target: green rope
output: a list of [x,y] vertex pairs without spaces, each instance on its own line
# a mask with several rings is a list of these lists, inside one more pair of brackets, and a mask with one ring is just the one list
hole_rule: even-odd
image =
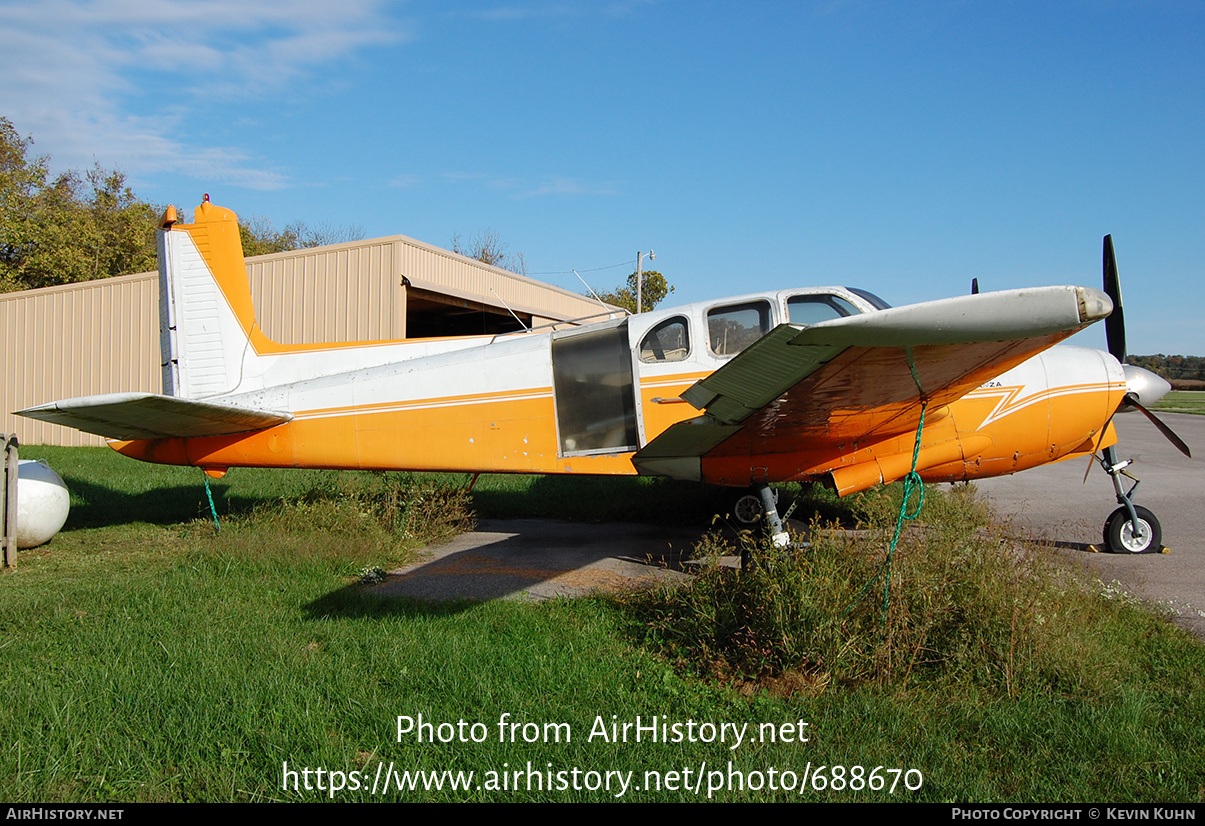
[[[916,471],[927,402],[922,403],[914,446],[911,470],[903,480],[903,496],[895,530],[883,565],[875,576],[871,578],[847,608],[843,615],[848,615],[861,598],[875,583],[881,577],[885,575],[883,610],[880,624],[885,626],[889,601],[890,571],[895,549],[905,521],[917,519],[924,501],[923,481]],[[919,496],[914,510],[909,514],[908,504],[914,490],[919,490]]]
[[[923,481],[916,471],[921,443],[924,418],[927,402],[923,402],[914,445],[911,469],[904,479],[902,500],[894,534],[889,547],[885,564],[885,577],[882,620],[881,625],[886,623],[889,600],[889,593],[891,566],[895,549],[905,521],[917,519],[923,505],[924,497]],[[908,504],[914,490],[919,490],[919,496],[917,500],[915,510],[908,512]]]
[[220,533],[220,526],[216,512],[216,509],[210,488],[209,479],[208,474],[204,474],[205,490],[207,495],[212,517],[215,527],[215,532]]

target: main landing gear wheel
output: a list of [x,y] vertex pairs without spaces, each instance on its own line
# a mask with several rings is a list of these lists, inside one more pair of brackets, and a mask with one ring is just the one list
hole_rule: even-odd
[[[733,515],[737,522],[743,526],[749,526],[758,523],[762,520],[764,512],[764,505],[758,493],[754,491],[750,491],[741,495],[733,504]],[[774,501],[777,502],[778,492],[774,491]]]
[[[761,522],[764,526],[769,539],[776,547],[783,548],[790,544],[790,538],[777,511],[778,492],[770,488],[767,483],[762,482],[754,485],[747,493],[741,495],[734,504],[733,514],[739,523],[751,525]],[[751,570],[755,564],[749,543],[742,541],[741,566],[743,571]]]
[[1107,519],[1104,529],[1104,543],[1110,552],[1122,554],[1137,554],[1157,552],[1161,549],[1161,527],[1154,514],[1147,509],[1139,506],[1133,506],[1139,523],[1136,531],[1127,508],[1123,506],[1116,509]]

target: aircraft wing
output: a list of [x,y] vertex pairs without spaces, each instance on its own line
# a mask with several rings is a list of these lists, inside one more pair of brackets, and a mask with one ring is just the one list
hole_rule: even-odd
[[632,460],[640,472],[699,479],[702,457],[761,455],[831,447],[849,449],[916,429],[924,402],[932,412],[1111,312],[1111,301],[1099,290],[1079,287],[1047,287],[962,296],[849,317],[809,326],[781,324],[681,396],[706,414],[674,425],[636,452]]
[[63,400],[19,411],[18,415],[67,426],[116,440],[133,440],[178,437],[216,436],[258,430],[287,422],[293,418],[291,413],[272,412],[148,393],[115,393]]

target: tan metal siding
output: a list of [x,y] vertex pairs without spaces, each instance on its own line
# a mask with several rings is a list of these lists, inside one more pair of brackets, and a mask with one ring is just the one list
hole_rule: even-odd
[[160,392],[157,301],[159,288],[155,274],[141,274],[21,293],[0,294],[0,318],[3,322],[0,356],[4,361],[3,398],[3,430],[16,433],[23,444],[94,445],[104,444],[101,438],[56,425],[13,416],[11,411],[60,399],[102,393],[135,391]]
[[601,309],[595,300],[500,268],[489,266],[452,252],[403,236],[392,236],[399,246],[399,273],[412,281],[415,286],[503,308],[499,297],[515,311],[560,319],[580,318],[598,313]]
[[248,271],[255,308],[261,327],[271,339],[284,343],[363,341],[396,339],[404,336],[404,300],[399,302],[400,279],[394,266],[394,242],[387,238],[253,258],[248,260]]

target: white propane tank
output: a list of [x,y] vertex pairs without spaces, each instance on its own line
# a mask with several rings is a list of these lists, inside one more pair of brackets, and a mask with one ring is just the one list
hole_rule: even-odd
[[69,511],[69,491],[60,476],[41,460],[20,460],[18,471],[16,548],[21,549],[32,548],[50,541],[64,525]]

